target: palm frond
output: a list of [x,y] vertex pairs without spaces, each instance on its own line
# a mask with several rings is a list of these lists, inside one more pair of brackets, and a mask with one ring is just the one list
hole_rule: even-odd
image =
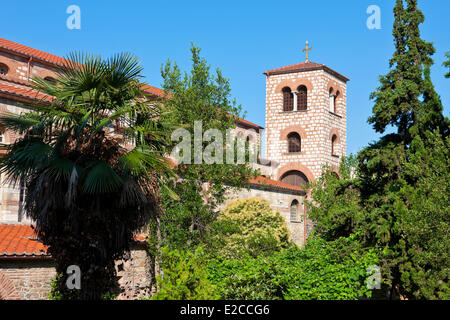
[[84,175],[84,180],[83,189],[85,192],[93,194],[98,193],[106,193],[115,191],[121,186],[123,182],[122,180],[113,169],[109,166],[107,162],[101,160],[99,161],[93,161],[86,167],[86,171]]

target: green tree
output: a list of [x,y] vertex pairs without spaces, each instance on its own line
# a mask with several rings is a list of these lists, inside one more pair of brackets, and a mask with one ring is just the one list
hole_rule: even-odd
[[214,250],[224,258],[242,258],[250,256],[254,257],[270,255],[289,246],[289,231],[285,220],[279,212],[273,210],[268,201],[264,199],[255,198],[253,199],[239,199],[229,203],[225,209],[219,215],[218,220],[214,225],[213,237],[215,246]]
[[[179,163],[174,170],[182,179],[171,182],[170,187],[179,195],[180,199],[176,200],[163,194],[163,204],[165,213],[160,223],[161,238],[165,245],[175,248],[194,248],[202,242],[206,235],[212,222],[216,220],[219,206],[225,201],[228,191],[249,186],[248,180],[255,175],[255,171],[247,164],[210,164],[205,163],[195,164],[195,159],[198,155],[194,149],[194,121],[202,121],[202,135],[209,129],[216,129],[220,131],[225,139],[227,129],[231,129],[236,127],[235,121],[240,112],[241,108],[230,95],[231,90],[229,80],[224,77],[218,68],[215,73],[210,72],[210,67],[205,59],[200,56],[200,49],[192,44],[192,67],[190,71],[182,74],[178,66],[169,61],[162,67],[163,87],[167,95],[162,103],[171,113],[163,114],[163,118],[167,118],[168,122],[179,124],[179,128],[187,129],[191,137],[191,164]],[[226,150],[235,146],[220,145],[226,155]],[[201,141],[203,151],[211,143]]]
[[342,238],[337,241],[330,242],[318,237],[311,237],[304,248],[293,246],[268,256],[251,257],[244,259],[212,259],[208,267],[211,281],[216,287],[221,299],[254,300],[351,300],[372,296],[372,291],[367,287],[368,267],[378,264],[378,259],[374,251],[358,249],[351,238]]
[[355,175],[352,180],[347,173],[349,163],[341,165],[342,177],[338,179],[329,173],[314,186],[312,208],[310,213],[317,226],[317,233],[328,241],[335,241],[342,237],[356,235],[356,241],[364,248],[375,248],[382,271],[384,284],[388,286],[390,296],[398,295],[403,298],[418,298],[437,299],[448,298],[448,253],[449,240],[447,236],[449,230],[448,205],[449,146],[448,142],[449,120],[443,116],[441,101],[433,86],[430,75],[431,55],[434,51],[433,46],[420,38],[419,25],[425,20],[415,0],[397,1],[394,10],[395,19],[393,32],[396,50],[390,62],[391,69],[387,75],[380,78],[381,85],[371,96],[375,101],[373,113],[369,120],[376,131],[382,133],[391,125],[397,130],[386,135],[378,141],[369,145],[358,154],[357,163],[353,164]]
[[177,249],[170,251],[166,246],[162,250],[163,263],[162,266],[162,275],[158,276],[157,286],[159,291],[152,296],[152,300],[212,300],[218,298],[214,287],[208,279],[204,251],[199,247],[194,252],[178,250]]
[[[446,56],[448,60],[443,63],[444,66],[450,68],[450,52],[448,52],[447,51]],[[450,70],[445,76],[446,78],[450,78]]]
[[[37,233],[56,262],[57,279],[53,287],[62,299],[99,299],[117,289],[114,261],[127,251],[135,233],[145,225],[150,217],[158,212],[158,199],[160,180],[171,173],[163,154],[167,134],[161,122],[147,120],[154,119],[158,110],[147,106],[146,96],[142,89],[142,68],[136,58],[127,54],[120,54],[104,61],[98,56],[73,54],[69,56],[55,83],[39,79],[34,79],[34,88],[49,97],[52,102],[33,105],[33,111],[20,115],[7,114],[0,118],[1,125],[18,133],[21,138],[5,148],[8,153],[0,162],[1,173],[5,173],[12,183],[22,184],[26,187],[25,212],[35,223]],[[68,276],[66,270],[69,265],[78,265],[81,270],[81,290],[69,290],[65,284]],[[123,142],[134,147],[123,148]]]
[[[435,51],[432,44],[420,38],[419,25],[424,22],[424,16],[417,6],[417,0],[406,0],[407,8],[404,7],[404,0],[397,0],[394,10],[395,21],[393,31],[395,50],[393,57],[389,62],[391,69],[387,75],[380,77],[381,86],[370,96],[375,102],[373,109],[373,115],[369,118],[369,122],[377,132],[382,133],[386,130],[387,126],[391,125],[397,128],[397,133],[405,145],[409,143],[412,138],[409,130],[416,120],[420,111],[423,111],[421,97],[425,91],[425,81],[423,77],[424,67],[430,67],[433,62],[431,56]],[[426,110],[430,113],[435,110]]]

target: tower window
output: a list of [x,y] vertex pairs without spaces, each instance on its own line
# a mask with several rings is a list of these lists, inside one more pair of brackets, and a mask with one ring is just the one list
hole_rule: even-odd
[[340,93],[338,90],[335,94],[333,88],[331,88],[329,94],[329,111],[333,113],[337,114],[337,99],[340,94]]
[[299,202],[297,200],[293,200],[290,207],[290,221],[297,221],[298,210]]
[[337,156],[336,152],[337,136],[335,135],[333,135],[331,141],[331,152],[332,156]]
[[288,143],[288,152],[291,153],[301,152],[301,139],[299,134],[295,132],[291,132],[287,137]]
[[285,87],[284,89],[283,87],[283,111],[293,111],[294,104],[293,101],[294,100],[293,95],[290,88],[289,87]]
[[9,70],[8,66],[6,64],[0,63],[0,75],[4,75],[8,74]]
[[280,180],[285,183],[295,186],[304,187],[309,183],[309,181],[306,176],[302,172],[294,170],[286,173],[282,176]]
[[298,106],[297,110],[307,110],[307,90],[306,86],[303,86],[303,85],[298,88],[298,95],[297,93],[298,101],[297,99]]

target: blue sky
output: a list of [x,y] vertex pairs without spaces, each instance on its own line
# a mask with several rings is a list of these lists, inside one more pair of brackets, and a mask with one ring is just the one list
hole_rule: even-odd
[[[2,1],[2,12],[7,12],[0,21],[1,37],[64,57],[70,51],[78,50],[101,54],[105,56],[124,51],[132,52],[140,58],[145,69],[146,80],[150,85],[161,86],[160,65],[169,58],[185,69],[189,68],[189,49],[191,40],[202,48],[202,53],[213,67],[220,67],[226,77],[231,78],[232,94],[247,112],[247,119],[265,127],[265,77],[263,71],[303,61],[305,55],[301,52],[307,39],[313,49],[310,55],[310,61],[325,64],[352,79],[348,84],[348,120],[347,153],[356,152],[379,137],[366,122],[373,105],[368,96],[378,85],[378,76],[387,72],[388,62],[393,52],[392,29],[394,0],[354,0],[338,1],[334,0],[258,1],[161,1],[149,0],[145,1],[63,0],[44,1]],[[443,77],[446,71],[442,66],[446,50],[450,51],[449,21],[450,0],[419,0],[419,7],[424,12],[426,20],[421,29],[423,39],[434,42],[436,50],[432,78],[445,107],[444,112],[448,117],[450,108],[450,80]],[[81,10],[81,30],[69,30],[66,26],[67,17],[66,8],[70,5],[78,5]],[[381,30],[370,30],[365,26],[369,15],[365,12],[369,5],[378,5],[381,10]]]

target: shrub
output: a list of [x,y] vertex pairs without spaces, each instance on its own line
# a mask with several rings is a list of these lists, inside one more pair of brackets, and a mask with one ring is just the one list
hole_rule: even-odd
[[289,246],[289,232],[285,221],[279,212],[273,210],[267,200],[255,198],[253,199],[242,199],[229,203],[225,210],[221,212],[213,228],[214,246],[218,247],[218,251],[223,257],[230,258],[237,258],[249,255],[253,257],[269,255]]
[[163,274],[157,277],[157,286],[159,290],[152,298],[154,300],[212,300],[217,298],[215,291],[208,278],[204,257],[204,253],[201,248],[197,248],[195,252],[176,250],[170,251],[166,248],[162,248],[162,266]]
[[208,267],[211,282],[216,286],[222,299],[241,299],[270,300],[274,299],[297,300],[345,300],[362,298],[371,296],[371,292],[366,285],[367,274],[366,273],[368,266],[377,264],[377,257],[373,251],[361,251],[356,248],[347,252],[348,244],[352,240],[347,238],[334,242],[328,242],[319,238],[309,240],[305,248],[292,247],[267,257],[261,257],[249,259],[212,260]]

